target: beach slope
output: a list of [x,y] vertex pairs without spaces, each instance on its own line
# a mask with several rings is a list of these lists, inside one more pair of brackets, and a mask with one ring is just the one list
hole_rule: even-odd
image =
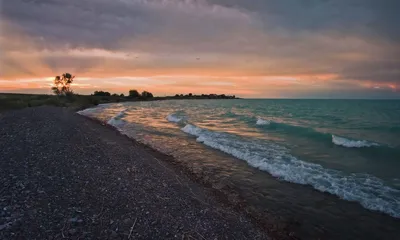
[[265,233],[254,225],[247,217],[223,205],[210,195],[204,187],[194,182],[167,162],[161,159],[149,149],[127,138],[116,131],[77,114],[65,108],[49,107],[39,107],[1,113],[0,118],[0,179],[2,183],[0,190],[0,239],[95,239],[170,239],[266,239]]

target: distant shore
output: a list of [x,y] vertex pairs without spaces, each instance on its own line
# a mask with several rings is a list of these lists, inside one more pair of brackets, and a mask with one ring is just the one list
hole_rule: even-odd
[[180,100],[203,99],[241,99],[233,95],[232,96],[221,94],[222,95],[213,94],[191,95],[181,95],[157,97],[133,97],[117,95],[104,96],[82,95],[75,94],[67,97],[61,97],[53,95],[39,94],[30,94],[8,93],[0,93],[0,112],[9,110],[27,108],[27,107],[48,106],[68,107],[74,110],[80,110],[100,104],[122,102],[150,101],[171,100]]
[[37,107],[14,111],[9,111],[0,115],[0,154],[5,161],[0,161],[0,175],[4,187],[1,192],[0,238],[9,239],[23,238],[36,239],[60,238],[85,239],[98,238],[127,239],[168,239],[173,238],[190,239],[266,239],[266,230],[271,233],[271,238],[280,239],[292,239],[294,236],[282,230],[263,228],[248,216],[221,202],[213,190],[194,181],[185,173],[159,153],[120,134],[110,128],[78,115],[66,108],[44,107]]

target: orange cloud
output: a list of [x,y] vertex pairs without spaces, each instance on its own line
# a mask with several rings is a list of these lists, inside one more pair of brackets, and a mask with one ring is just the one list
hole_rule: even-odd
[[[231,31],[220,31],[224,28],[206,29],[214,34],[207,39],[201,34],[192,37],[173,26],[174,22],[169,22],[168,26],[175,31],[161,30],[138,36],[129,36],[119,39],[113,49],[99,46],[91,47],[73,47],[68,45],[58,48],[47,47],[45,39],[34,39],[12,23],[5,21],[1,21],[2,33],[0,40],[1,47],[0,66],[0,91],[14,91],[30,89],[34,91],[48,93],[53,77],[64,72],[69,72],[77,76],[73,89],[79,93],[90,93],[97,89],[125,93],[132,88],[151,91],[159,95],[191,92],[198,94],[202,93],[233,94],[248,97],[283,97],[298,93],[359,88],[389,88],[397,91],[397,85],[393,82],[387,81],[380,83],[362,80],[349,76],[346,67],[356,65],[357,75],[364,74],[364,68],[357,69],[357,64],[377,56],[381,56],[385,49],[383,45],[373,44],[355,36],[348,36],[340,41],[326,33],[319,34],[297,33],[295,40],[291,34],[276,32],[265,32],[257,26],[246,22],[250,16],[244,15],[239,17],[238,26],[225,23]],[[229,20],[236,17],[229,12]]]

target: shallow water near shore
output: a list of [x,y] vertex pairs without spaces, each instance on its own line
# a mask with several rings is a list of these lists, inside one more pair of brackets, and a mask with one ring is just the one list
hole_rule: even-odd
[[80,114],[106,122],[128,136],[172,156],[214,184],[218,188],[228,189],[244,199],[261,215],[281,217],[285,220],[295,222],[296,231],[303,237],[317,237],[349,239],[359,238],[370,239],[396,237],[400,232],[400,139],[400,101],[344,100],[188,100],[186,101],[166,101],[136,102],[101,105],[95,108],[83,110]]

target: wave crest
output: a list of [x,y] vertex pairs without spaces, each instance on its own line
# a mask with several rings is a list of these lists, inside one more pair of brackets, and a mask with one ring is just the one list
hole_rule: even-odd
[[184,117],[180,117],[173,114],[169,114],[166,118],[169,122],[179,123],[180,122],[184,119]]
[[268,125],[272,122],[271,121],[260,118],[257,118],[256,125]]
[[126,110],[128,109],[123,109],[123,110],[119,112],[106,123],[112,126],[117,127],[118,127],[124,124],[126,122],[121,119],[126,115]]
[[91,116],[96,114],[97,112],[101,111],[97,105],[96,107],[88,108],[78,111],[77,114],[90,117]]
[[379,146],[379,144],[362,140],[353,140],[338,136],[332,135],[332,142],[336,145],[337,145],[350,148],[355,148],[368,147]]
[[245,161],[251,166],[267,172],[273,176],[282,180],[300,184],[309,185],[322,192],[327,192],[338,196],[343,199],[350,201],[358,201],[364,208],[383,212],[397,218],[400,218],[400,200],[399,202],[400,191],[385,185],[382,180],[371,175],[365,174],[346,174],[337,170],[328,169],[318,164],[311,163],[300,160],[290,154],[286,148],[272,143],[251,141],[243,139],[237,136],[225,133],[212,131],[188,124],[180,130],[189,134],[198,137],[195,139],[203,144],[231,155],[237,158]]

